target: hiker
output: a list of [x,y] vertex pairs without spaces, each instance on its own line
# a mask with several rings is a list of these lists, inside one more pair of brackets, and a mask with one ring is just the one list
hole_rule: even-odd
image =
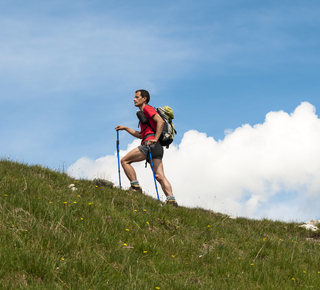
[[164,152],[163,153],[163,148],[158,140],[161,134],[164,125],[164,121],[154,108],[148,104],[150,100],[149,92],[145,90],[137,90],[135,93],[134,102],[135,106],[139,108],[144,114],[148,121],[148,123],[143,124],[139,122],[141,131],[140,132],[122,125],[118,125],[114,130],[125,130],[134,137],[142,139],[141,145],[132,150],[121,159],[121,164],[125,173],[129,180],[131,185],[130,190],[142,193],[142,189],[138,182],[135,170],[131,165],[131,163],[138,162],[145,160],[150,163],[148,156],[148,148],[150,145],[155,177],[160,184],[162,189],[166,196],[166,203],[171,204],[177,208],[178,205],[172,192],[172,188],[164,173],[164,170],[162,160]]

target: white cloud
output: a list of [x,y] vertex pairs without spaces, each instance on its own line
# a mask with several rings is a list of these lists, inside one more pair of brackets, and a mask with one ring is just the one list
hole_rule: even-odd
[[[193,207],[198,206],[213,210],[240,216],[247,216],[253,218],[268,218],[289,220],[310,219],[319,213],[320,208],[315,201],[320,196],[320,120],[315,113],[315,107],[308,102],[304,102],[296,108],[294,112],[290,114],[282,111],[268,113],[263,124],[252,125],[246,124],[228,133],[224,139],[217,141],[203,133],[191,130],[186,133],[178,146],[173,144],[169,150],[165,150],[164,166],[166,174],[173,187],[174,192],[180,205]],[[87,177],[91,179],[97,176],[111,180],[118,183],[117,160],[116,152],[113,156],[109,155],[96,160],[92,160],[85,157],[80,159],[68,169],[68,174],[77,177]],[[148,194],[156,197],[151,169],[144,169],[144,162],[134,165],[141,184]],[[120,152],[121,157],[139,144],[139,140],[135,140],[126,150]],[[130,186],[123,172],[121,172],[123,186]]]

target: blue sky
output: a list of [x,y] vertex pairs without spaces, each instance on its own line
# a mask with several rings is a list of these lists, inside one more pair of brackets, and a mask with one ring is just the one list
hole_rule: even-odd
[[[319,17],[320,5],[317,1],[115,1],[6,1],[0,0],[0,113],[1,127],[0,155],[30,164],[39,164],[54,168],[69,167],[84,156],[94,160],[114,154],[116,137],[114,127],[120,124],[135,128],[137,124],[133,103],[134,91],[141,88],[150,90],[152,106],[170,105],[175,113],[175,123],[178,133],[175,143],[178,147],[185,133],[193,129],[217,140],[224,140],[226,131],[231,132],[245,124],[255,125],[264,123],[266,114],[283,110],[290,114],[304,101],[319,109],[320,22]],[[120,132],[121,146],[124,151],[133,140],[130,135]],[[279,199],[273,197],[272,203]]]

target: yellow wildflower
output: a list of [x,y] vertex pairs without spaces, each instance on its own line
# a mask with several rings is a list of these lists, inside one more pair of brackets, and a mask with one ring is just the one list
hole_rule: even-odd
[[149,225],[149,222],[147,222],[145,223]]
[[126,229],[126,231],[129,231],[129,229]]
[[125,243],[124,242],[124,246],[127,247],[127,244]]
[[143,253],[147,253],[147,251],[143,251]]

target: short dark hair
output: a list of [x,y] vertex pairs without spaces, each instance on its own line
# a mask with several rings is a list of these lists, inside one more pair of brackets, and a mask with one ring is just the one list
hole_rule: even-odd
[[140,92],[140,93],[143,98],[146,97],[147,99],[146,103],[148,104],[150,100],[150,95],[148,91],[146,90],[140,89],[142,90],[138,90],[134,93]]

